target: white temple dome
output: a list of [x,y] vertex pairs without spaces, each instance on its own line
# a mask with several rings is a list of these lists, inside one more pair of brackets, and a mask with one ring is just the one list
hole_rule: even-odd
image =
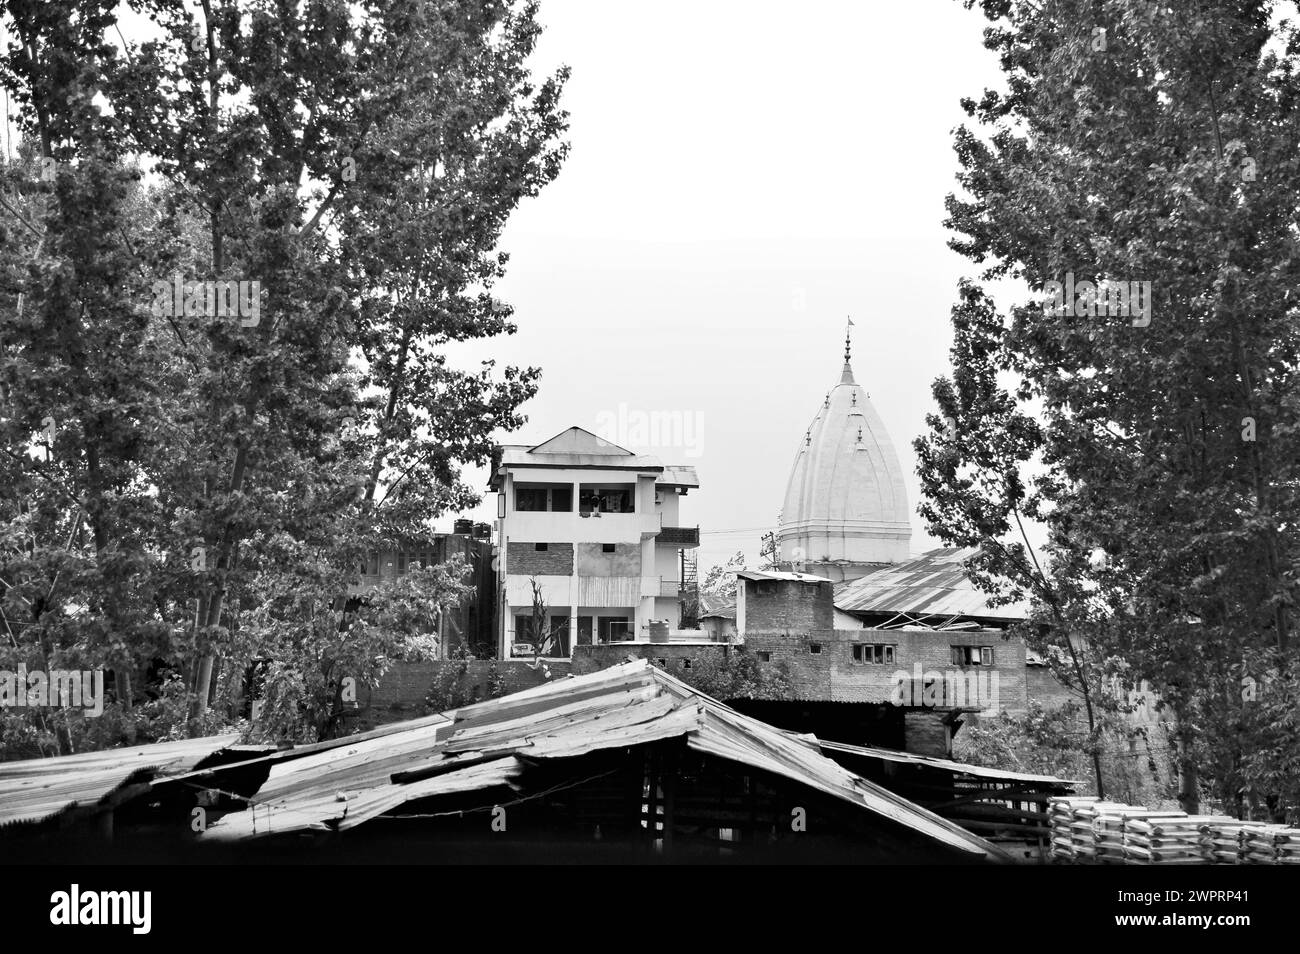
[[778,534],[781,562],[806,566],[809,571],[838,580],[857,578],[880,564],[904,561],[910,557],[910,517],[901,467],[895,447],[867,394],[854,380],[846,341],[845,362],[840,382],[830,392],[799,444],[789,479]]

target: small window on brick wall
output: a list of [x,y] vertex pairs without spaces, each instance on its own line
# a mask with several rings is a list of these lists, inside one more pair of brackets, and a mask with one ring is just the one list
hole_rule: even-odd
[[692,661],[684,657],[681,661],[683,670],[690,670],[692,667]]
[[616,545],[612,543],[606,543],[602,545],[602,551],[605,553],[614,553],[616,550]]
[[760,651],[756,653],[757,657],[760,662],[770,662],[771,658],[770,652]]
[[952,663],[956,666],[989,666],[993,664],[993,652],[992,647],[960,646],[952,646]]
[[534,543],[535,551],[544,552],[548,550],[548,543]]
[[810,653],[815,654],[821,654],[822,650],[822,645],[819,643],[809,643],[809,649]]
[[895,646],[891,644],[856,644],[851,648],[854,663],[871,664],[895,664]]

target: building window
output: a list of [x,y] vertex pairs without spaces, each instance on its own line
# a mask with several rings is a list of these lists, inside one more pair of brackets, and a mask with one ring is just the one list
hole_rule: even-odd
[[772,595],[776,593],[777,585],[775,581],[765,580],[761,580],[757,582],[757,593],[761,595]]
[[683,670],[690,670],[692,667],[692,661],[686,657],[681,660]]
[[602,545],[602,553],[614,553],[616,550],[616,545],[612,543],[606,543]]
[[603,616],[598,618],[598,637],[601,643],[630,640],[632,638],[631,623],[626,616],[616,617],[607,617]]
[[668,667],[667,662],[667,658],[655,658],[655,665],[661,668],[666,670]]
[[535,551],[540,552],[546,552],[548,549],[548,543],[534,543]]
[[634,513],[634,502],[635,484],[610,486],[580,485],[580,514],[590,516],[597,513]]
[[891,644],[854,644],[852,648],[852,655],[854,663],[871,664],[895,664],[895,646]]
[[771,653],[766,651],[760,651],[756,653],[757,657],[760,662],[771,662]]
[[571,512],[573,491],[571,485],[517,485],[515,489],[516,501],[516,510],[520,512]]
[[516,491],[516,510],[522,512],[530,512],[545,511],[547,507],[547,491],[543,488],[536,488],[518,487]]
[[993,662],[993,652],[992,647],[960,646],[952,646],[952,661],[954,666],[991,666]]
[[821,654],[822,650],[822,645],[819,643],[809,643],[809,649],[810,653],[815,654]]

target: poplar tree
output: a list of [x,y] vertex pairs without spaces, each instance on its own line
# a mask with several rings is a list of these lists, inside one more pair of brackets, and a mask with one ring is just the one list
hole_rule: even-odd
[[[1038,423],[1018,455],[1030,462],[1029,505],[1048,528],[1054,577],[1070,581],[1095,622],[1090,637],[1097,654],[1156,687],[1176,727],[1182,803],[1190,811],[1198,807],[1198,773],[1227,806],[1258,798],[1277,809],[1296,793],[1297,742],[1277,724],[1295,700],[1296,513],[1300,472],[1296,232],[1300,169],[1296,33],[1269,2],[974,1],[989,20],[985,43],[999,57],[1006,86],[962,102],[972,122],[954,133],[963,193],[948,200],[954,248],[980,267],[979,280],[1019,280],[1030,292],[1000,313],[993,361],[1017,407]],[[1152,310],[1143,316],[1099,288],[1150,282]],[[1063,308],[1043,307],[1052,282],[1074,284],[1080,296]],[[957,436],[991,454],[1001,439],[976,429]],[[1274,674],[1268,699],[1246,691],[1266,673]],[[960,426],[979,405],[948,402]],[[930,440],[942,438],[936,417]]]
[[[290,732],[333,732],[343,680],[371,677],[464,594],[460,566],[420,572],[421,587],[389,585],[358,607],[356,589],[367,552],[429,543],[433,519],[477,502],[459,467],[488,459],[495,429],[520,425],[519,405],[536,390],[537,368],[457,368],[445,354],[450,343],[514,332],[509,307],[491,292],[508,264],[498,242],[510,212],[559,173],[568,120],[558,101],[568,72],[535,79],[527,64],[539,33],[535,4],[516,0],[240,2],[159,0],[129,5],[148,25],[128,36],[118,27],[116,3],[7,1],[9,39],[0,73],[17,106],[22,154],[3,174],[25,183],[0,210],[0,312],[6,477],[0,607],[38,635],[43,617],[60,630],[48,645],[80,645],[124,675],[163,665],[183,669],[191,692],[191,732],[205,732],[230,713],[208,714],[213,698],[235,705],[246,665],[271,661],[291,702],[267,707]],[[25,452],[55,420],[46,461]],[[225,289],[237,289],[238,311],[212,311]],[[139,693],[119,684],[123,704]]]

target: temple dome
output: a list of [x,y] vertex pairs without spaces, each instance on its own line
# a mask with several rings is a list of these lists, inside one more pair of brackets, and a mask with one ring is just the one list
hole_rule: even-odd
[[845,362],[840,381],[829,393],[799,444],[789,479],[778,532],[781,562],[806,566],[809,571],[836,579],[856,579],[879,564],[904,561],[910,557],[911,525],[902,471],[895,448],[866,391],[855,382],[846,346]]

